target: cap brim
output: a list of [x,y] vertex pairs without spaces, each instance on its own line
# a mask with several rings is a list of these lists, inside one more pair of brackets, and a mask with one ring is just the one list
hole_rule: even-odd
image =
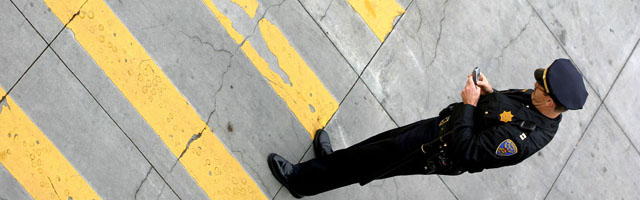
[[542,85],[544,88],[544,82],[543,77],[545,69],[543,68],[539,68],[535,70],[534,73],[535,80],[539,83],[538,84]]

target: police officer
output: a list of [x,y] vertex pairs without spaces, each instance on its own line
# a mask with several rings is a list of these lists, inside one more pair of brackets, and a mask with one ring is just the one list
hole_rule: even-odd
[[457,175],[467,172],[473,173],[492,168],[513,165],[521,162],[547,145],[555,135],[562,117],[561,113],[582,108],[588,95],[582,77],[569,59],[557,59],[549,67],[537,69],[534,73],[535,81],[535,89],[495,91],[482,73],[475,85],[470,75],[461,94],[463,102],[453,103],[441,111],[437,117],[423,120],[378,134],[350,147],[333,152],[327,133],[323,130],[317,130],[313,143],[316,158],[294,165],[275,153],[269,154],[268,163],[271,171],[277,180],[285,186],[294,197],[298,198],[323,192],[355,183],[365,184],[373,180],[402,175],[429,174]]

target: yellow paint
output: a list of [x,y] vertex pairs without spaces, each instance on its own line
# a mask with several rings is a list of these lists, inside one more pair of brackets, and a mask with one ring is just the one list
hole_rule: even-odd
[[[90,186],[66,159],[56,147],[38,128],[12,99],[11,97],[7,96],[6,103],[1,106],[0,115],[0,161],[2,164],[34,199],[69,199],[69,197],[76,199],[101,199]],[[5,91],[0,87],[0,96],[4,96]]]
[[348,0],[349,3],[355,11],[359,13],[359,14],[378,38],[380,41],[384,41],[385,38],[390,31],[393,27],[393,23],[396,17],[400,15],[406,11],[394,0]]
[[[103,1],[91,0],[83,6],[80,15],[66,27],[72,30],[78,42],[101,68],[104,72],[119,89],[151,127],[160,137],[176,157],[180,156],[192,136],[202,132],[201,137],[192,142],[180,161],[189,173],[211,199],[267,199],[256,184],[208,127],[185,98],[180,93],[128,30]],[[85,0],[64,1],[52,0],[44,0],[53,12],[62,22],[66,22],[64,17],[76,12]]]
[[[241,48],[246,55],[265,78],[276,92],[287,104],[289,108],[312,137],[317,129],[324,127],[332,115],[337,111],[339,104],[303,59],[291,45],[283,34],[277,27],[264,18],[259,21],[259,25],[262,36],[272,54],[278,59],[279,66],[288,77],[291,84],[285,83],[283,78],[277,73],[272,70],[269,65],[258,53],[249,41],[245,41]],[[221,22],[228,18],[221,14],[215,5],[209,0],[203,0],[213,13]],[[223,26],[232,37],[237,32],[231,25],[231,23],[222,23]],[[235,39],[237,44],[242,43]]]
[[237,4],[243,8],[248,15],[252,18],[254,18],[259,4],[258,3],[256,0],[230,0],[233,2]]
[[[265,41],[269,49],[277,59],[280,67],[289,77],[291,85],[284,83],[283,79],[278,76],[266,66],[255,65],[267,79],[276,92],[286,101],[288,106],[294,113],[309,133],[314,133],[319,128],[325,126],[331,116],[337,111],[339,104],[328,91],[303,59],[289,43],[280,30],[266,19],[261,19],[259,23],[260,30]],[[313,113],[310,106],[315,109]]]
[[240,44],[244,39],[244,37],[233,28],[231,20],[218,10],[214,3],[210,0],[203,0],[203,1],[212,12],[227,31],[230,36],[236,43]]

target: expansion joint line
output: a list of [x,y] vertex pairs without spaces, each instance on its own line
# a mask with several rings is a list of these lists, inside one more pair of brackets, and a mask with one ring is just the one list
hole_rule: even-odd
[[21,14],[23,17],[30,25],[36,32],[45,42],[47,45],[40,53],[36,58],[25,71],[16,81],[7,91],[5,95],[4,94],[0,100],[0,102],[5,102],[6,98],[11,92],[15,87],[24,77],[32,68],[39,59],[44,53],[48,49],[49,49],[51,45],[68,25],[68,24],[72,22],[74,18],[80,14],[80,10],[84,7],[88,0],[85,0],[85,1],[78,10],[69,20],[64,26],[55,36],[52,40],[51,42],[47,42],[46,40],[30,21],[12,0],[11,1],[11,2],[14,6]]

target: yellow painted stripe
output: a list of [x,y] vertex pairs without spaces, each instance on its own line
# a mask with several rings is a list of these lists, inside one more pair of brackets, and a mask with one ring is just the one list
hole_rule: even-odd
[[378,38],[380,41],[384,41],[385,38],[390,31],[393,27],[393,23],[396,17],[400,15],[406,11],[394,0],[347,0],[354,10],[356,10],[363,19]]
[[[6,104],[1,105],[0,112],[0,157],[0,161],[5,167],[34,199],[101,199],[83,178],[74,168],[54,145],[29,118],[13,100],[8,95],[6,99]],[[5,91],[0,87],[0,96],[4,96]]]
[[259,5],[257,1],[255,0],[230,0],[233,2],[237,4],[243,8],[248,15],[252,18],[254,18],[258,7]]
[[[176,157],[180,156],[192,137],[202,132],[201,136],[190,144],[188,149],[179,160],[193,178],[211,199],[267,199],[257,185],[243,169],[237,160],[233,157],[200,117],[189,103],[175,87],[124,25],[113,13],[105,2],[98,0],[89,0],[82,8],[80,15],[67,26],[74,32],[76,39],[80,44],[137,110],[146,121],[165,143]],[[63,22],[83,4],[85,0],[64,1],[54,0],[44,0],[53,12]]]
[[[268,63],[260,56],[249,41],[246,41],[241,48],[246,55],[265,78],[275,91],[286,103],[289,108],[312,137],[317,129],[324,127],[332,115],[337,111],[339,104],[303,59],[292,46],[280,30],[265,18],[259,20],[259,25],[262,36],[267,46],[271,52],[278,60],[279,66],[288,77],[291,84],[287,84],[281,76],[270,68]],[[222,14],[211,0],[202,0],[219,20],[223,26],[235,41],[240,44],[242,40],[235,39],[239,36],[227,17]]]

